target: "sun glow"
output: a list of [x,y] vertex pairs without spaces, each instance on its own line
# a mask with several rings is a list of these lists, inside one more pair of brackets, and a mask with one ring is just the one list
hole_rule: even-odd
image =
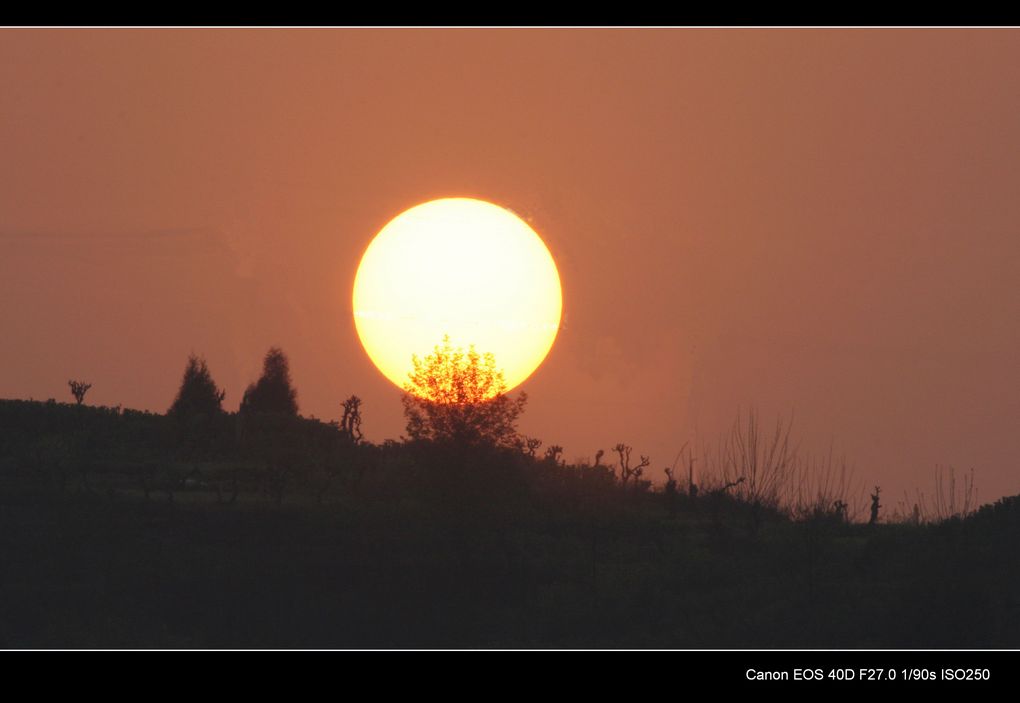
[[363,256],[354,282],[353,305],[355,323],[360,339],[372,361],[388,379],[403,389],[413,368],[411,356],[426,357],[447,334],[453,347],[475,347],[479,353],[492,353],[509,390],[526,380],[544,360],[558,333],[562,309],[562,295],[559,276],[551,254],[537,233],[513,212],[488,202],[465,198],[451,198],[432,201],[410,208],[393,219],[376,235]]

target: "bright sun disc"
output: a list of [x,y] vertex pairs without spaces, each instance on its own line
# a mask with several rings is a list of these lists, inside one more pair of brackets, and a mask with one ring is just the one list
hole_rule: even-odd
[[562,297],[559,276],[551,254],[537,233],[513,212],[488,202],[469,198],[450,198],[431,201],[406,210],[388,223],[375,237],[363,255],[354,283],[353,306],[356,329],[369,357],[385,376],[402,389],[408,380],[414,354],[423,359],[448,335],[452,346],[467,349],[472,344],[479,353],[492,353],[509,389],[521,384],[541,364],[555,340],[561,319]]

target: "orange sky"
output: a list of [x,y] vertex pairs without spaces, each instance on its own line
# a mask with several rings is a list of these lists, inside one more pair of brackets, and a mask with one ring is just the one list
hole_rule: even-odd
[[303,414],[335,419],[344,396],[362,395],[368,438],[399,437],[403,423],[397,390],[371,365],[354,332],[349,294],[360,255],[376,231],[399,211],[430,198],[459,195],[491,199],[531,219],[558,261],[564,289],[564,326],[547,361],[523,387],[531,397],[523,428],[579,458],[623,440],[652,457],[655,480],[694,431],[711,438],[744,406],[756,403],[766,415],[792,411],[804,448],[844,451],[867,483],[881,482],[891,508],[906,490],[931,489],[935,463],[975,468],[981,500],[1020,492],[1020,283],[1020,31],[1003,30],[4,30],[0,43],[0,397],[69,399],[68,377],[90,380],[90,402],[163,411],[170,405],[189,351],[203,353],[233,410],[270,344],[289,354]]

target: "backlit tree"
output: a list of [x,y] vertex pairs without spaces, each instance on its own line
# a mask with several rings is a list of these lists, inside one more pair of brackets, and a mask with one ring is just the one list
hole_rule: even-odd
[[501,447],[519,447],[521,442],[515,425],[526,404],[527,396],[522,392],[515,398],[508,397],[504,377],[491,353],[479,354],[472,345],[466,353],[462,348],[453,348],[448,336],[424,359],[412,356],[413,369],[404,388],[403,404],[407,421],[407,434],[410,439],[437,442],[450,442],[465,445],[487,445]]

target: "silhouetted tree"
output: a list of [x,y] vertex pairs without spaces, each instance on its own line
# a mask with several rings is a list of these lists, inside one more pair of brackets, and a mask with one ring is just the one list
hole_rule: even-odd
[[452,442],[464,445],[488,445],[500,447],[521,447],[521,441],[516,428],[517,421],[524,409],[528,397],[522,392],[516,399],[506,395],[506,382],[491,353],[479,354],[472,346],[467,352],[452,347],[448,336],[424,359],[412,356],[413,368],[402,399],[407,420],[407,434],[410,439],[438,442]]
[[880,494],[880,487],[876,486],[874,494],[871,494],[871,503],[869,525],[877,524],[880,506],[879,498]]
[[71,389],[72,394],[75,398],[78,405],[82,404],[86,393],[93,385],[81,381],[69,380],[68,383]]
[[193,354],[189,358],[177,396],[169,410],[168,415],[181,419],[196,417],[200,415],[210,417],[222,412],[222,402],[225,397],[225,391],[219,389],[213,380],[204,359]]
[[352,395],[343,403],[343,414],[339,428],[344,437],[354,444],[359,443],[363,437],[361,429],[361,424],[362,420],[360,408],[362,402],[359,397]]
[[221,422],[224,418],[222,404],[225,394],[214,382],[204,359],[194,354],[190,354],[177,395],[167,413],[168,418],[172,421],[176,450],[180,458],[193,464],[187,477],[181,481],[181,487],[192,487],[204,485],[204,479],[200,463],[208,460],[224,447],[221,442],[223,435]]
[[240,408],[242,413],[250,412],[294,416],[298,414],[297,394],[292,385],[288,361],[281,349],[274,347],[269,349],[265,357],[262,376],[254,383],[250,384],[244,393]]

